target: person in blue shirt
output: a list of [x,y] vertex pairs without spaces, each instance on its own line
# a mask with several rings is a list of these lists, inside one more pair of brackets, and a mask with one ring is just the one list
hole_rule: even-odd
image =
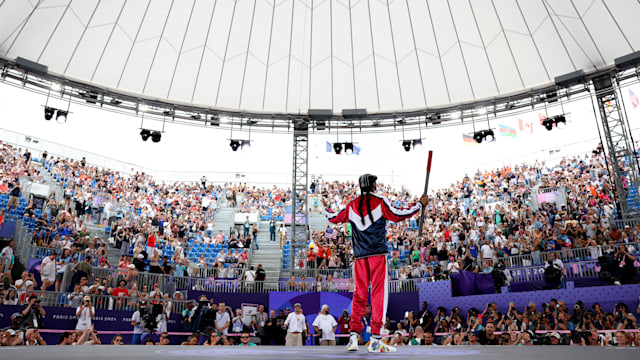
[[250,341],[250,335],[248,331],[242,331],[240,338],[240,344],[237,345],[240,346],[256,346],[256,344],[251,342]]
[[363,344],[367,344],[370,340],[371,336],[371,309],[372,309],[370,304],[366,304],[365,311],[363,317],[362,316],[363,330],[360,336],[361,339]]

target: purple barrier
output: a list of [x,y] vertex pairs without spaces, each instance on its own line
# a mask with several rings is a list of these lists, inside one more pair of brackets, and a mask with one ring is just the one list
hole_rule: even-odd
[[513,293],[491,294],[456,297],[452,297],[451,285],[450,281],[425,282],[415,282],[418,289],[420,303],[426,300],[429,304],[429,309],[434,312],[439,305],[445,307],[448,311],[456,305],[464,313],[473,307],[482,309],[488,302],[496,302],[499,310],[503,312],[507,312],[509,302],[514,302],[518,309],[524,309],[530,302],[534,302],[540,309],[543,302],[548,303],[551,298],[565,301],[569,308],[579,300],[582,300],[589,309],[596,302],[601,304],[606,311],[612,311],[617,303],[623,302],[631,309],[635,309],[638,305],[638,296],[640,292],[640,284],[615,286],[587,287],[568,289],[533,291]]
[[[117,332],[129,332],[133,330],[131,322],[132,311],[101,310],[97,310],[93,320],[94,328],[99,334],[100,339],[104,343],[109,343],[113,337]],[[55,329],[69,331],[74,330],[77,323],[77,319],[75,313],[77,308],[63,307],[51,307],[45,306],[46,315],[44,321],[44,329]],[[22,306],[8,306],[0,306],[0,328],[10,327],[11,323],[11,315],[16,312],[21,312]],[[178,314],[171,314],[167,326],[168,332],[182,332],[181,316]],[[43,331],[42,335],[47,344],[57,344],[61,332],[51,332]],[[125,343],[130,344],[131,334],[124,335]],[[178,336],[172,338],[173,343],[178,342]],[[107,333],[101,334],[102,330]],[[159,340],[156,335],[155,340]]]
[[267,308],[269,304],[269,293],[216,293],[204,291],[188,290],[188,299],[197,300],[201,295],[205,295],[209,300],[212,299],[217,303],[222,302],[234,309],[241,308],[241,304],[252,304],[265,305]]
[[488,294],[495,293],[494,282],[491,274],[482,274],[464,271],[457,274],[451,274],[451,284],[453,296],[465,296],[481,294]]
[[16,224],[12,222],[5,222],[1,224],[0,229],[0,238],[12,239],[14,235],[15,227]]

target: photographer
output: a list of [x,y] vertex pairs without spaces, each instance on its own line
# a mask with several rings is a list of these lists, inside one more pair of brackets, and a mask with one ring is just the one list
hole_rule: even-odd
[[[349,334],[349,326],[350,318],[349,313],[347,310],[343,310],[342,314],[338,320],[339,328],[339,333],[342,334]],[[340,337],[338,340],[338,344],[341,345],[346,345],[348,339],[344,337]]]
[[325,304],[322,307],[321,313],[317,316],[312,325],[315,331],[316,336],[320,336],[320,345],[336,345],[335,334],[338,324],[333,316],[329,312],[329,306]]
[[92,319],[95,314],[95,308],[92,306],[90,297],[85,295],[83,298],[83,302],[81,306],[77,308],[76,313],[77,320],[76,331],[83,331],[87,328],[91,328]]
[[40,301],[36,295],[32,294],[28,299],[28,304],[23,308],[22,313],[23,317],[22,328],[33,328],[40,329],[44,328],[44,323],[43,319],[46,315],[46,311],[44,309],[41,305]]
[[157,304],[150,308],[145,300],[139,300],[139,309],[133,313],[132,318],[133,334],[132,341],[132,345],[136,345],[140,344],[150,335],[156,332],[158,325],[157,319],[162,311],[162,305]]

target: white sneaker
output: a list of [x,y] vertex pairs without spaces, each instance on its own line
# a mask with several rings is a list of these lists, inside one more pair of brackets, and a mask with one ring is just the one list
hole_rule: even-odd
[[352,334],[350,337],[349,343],[345,346],[345,351],[358,351],[359,348],[358,347],[359,338],[357,334]]
[[379,340],[371,339],[368,348],[368,352],[371,353],[379,353],[396,352],[396,348],[392,346],[386,345],[383,341]]

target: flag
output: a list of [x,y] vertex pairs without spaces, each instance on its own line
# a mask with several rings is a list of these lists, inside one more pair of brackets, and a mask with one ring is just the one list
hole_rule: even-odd
[[331,152],[333,151],[332,144],[327,141],[326,144],[326,152]]
[[612,111],[612,106],[611,101],[606,101],[605,104],[607,111],[610,112]]
[[359,155],[361,150],[361,148],[355,145],[354,144],[353,152],[355,155]]
[[525,123],[522,119],[518,119],[519,123],[519,129],[520,131],[524,131],[528,129],[532,134],[533,132],[533,127],[532,122],[527,122]]
[[634,109],[637,108],[640,103],[640,102],[636,94],[630,89],[629,88],[629,93],[632,106]]
[[468,145],[475,146],[477,143],[475,139],[471,136],[469,135],[463,134],[463,139],[464,145]]
[[507,136],[516,137],[516,130],[513,128],[500,124],[499,125],[500,136]]

